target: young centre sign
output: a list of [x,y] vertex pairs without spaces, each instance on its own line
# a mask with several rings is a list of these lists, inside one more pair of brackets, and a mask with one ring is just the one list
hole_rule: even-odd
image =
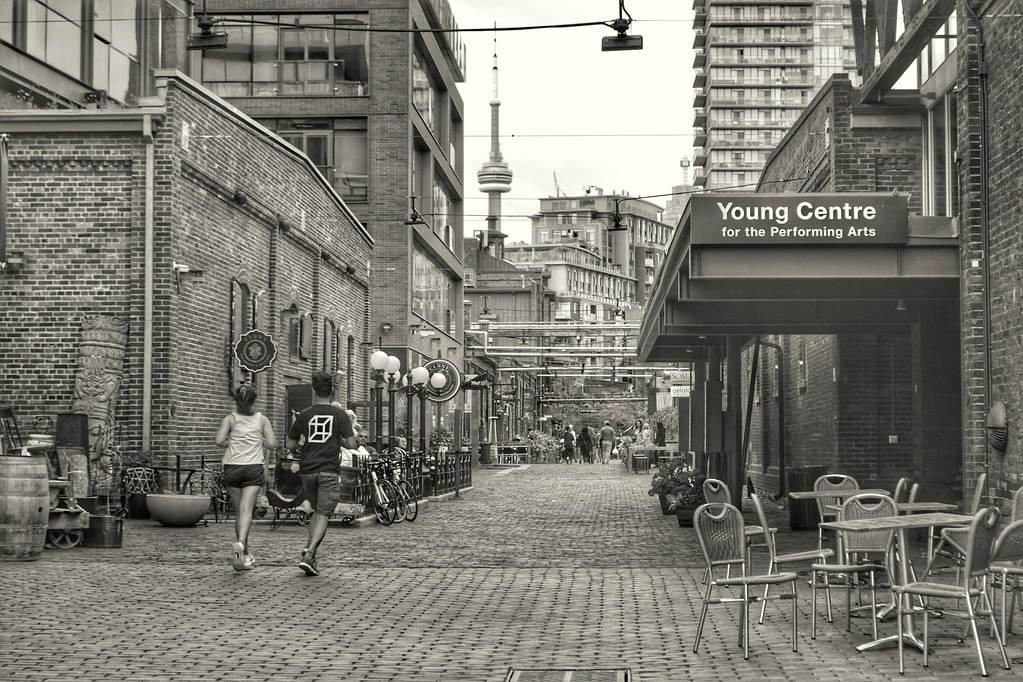
[[690,242],[695,245],[790,245],[851,244],[862,245],[905,244],[907,240],[907,197],[891,194],[838,193],[834,194],[716,194],[696,195],[691,198],[691,223]]

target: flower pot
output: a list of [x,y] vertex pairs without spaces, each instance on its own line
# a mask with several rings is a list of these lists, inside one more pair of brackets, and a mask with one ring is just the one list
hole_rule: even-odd
[[203,519],[211,504],[211,497],[207,495],[161,494],[148,494],[146,498],[149,514],[156,520],[165,526],[193,526]]
[[665,494],[659,494],[658,497],[661,509],[663,515],[669,515],[673,513],[672,510],[669,510],[669,503]]
[[680,527],[693,527],[693,518],[696,507],[692,506],[676,506],[675,513]]

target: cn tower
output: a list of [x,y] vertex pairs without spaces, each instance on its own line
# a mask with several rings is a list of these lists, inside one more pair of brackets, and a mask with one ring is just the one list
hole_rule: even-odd
[[498,97],[498,74],[496,37],[495,35],[492,74],[492,97],[490,101],[491,113],[491,149],[488,161],[484,163],[477,174],[480,191],[488,195],[488,203],[487,228],[483,236],[483,244],[485,248],[494,241],[502,244],[506,235],[501,232],[501,195],[511,190],[512,172],[503,158],[500,150],[499,127],[499,117],[500,101]]

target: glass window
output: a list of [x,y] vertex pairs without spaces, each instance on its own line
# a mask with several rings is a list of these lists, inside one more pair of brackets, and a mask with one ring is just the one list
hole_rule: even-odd
[[420,251],[414,251],[413,256],[413,272],[412,281],[416,283],[412,290],[412,310],[429,322],[442,329],[446,323],[446,311],[452,307],[454,288],[450,279],[440,267],[430,260],[428,256]]
[[422,116],[428,127],[432,130],[434,125],[435,92],[429,76],[424,66],[424,61],[417,50],[413,55],[412,74],[412,90],[413,104]]
[[230,18],[236,24],[240,22],[245,26],[227,25],[229,47],[225,50],[211,50],[202,54],[202,78],[216,93],[228,96],[359,96],[369,94],[369,61],[367,32],[353,27],[368,25],[368,14],[360,14],[260,15],[236,15]]
[[347,201],[366,201],[368,197],[368,145],[367,124],[365,119],[340,119],[335,121],[333,160],[333,185],[338,194]]

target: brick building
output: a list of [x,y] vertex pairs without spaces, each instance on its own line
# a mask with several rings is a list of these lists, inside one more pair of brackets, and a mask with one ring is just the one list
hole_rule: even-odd
[[[156,96],[142,99],[138,108],[0,112],[0,128],[5,134],[5,271],[0,280],[3,400],[25,417],[84,411],[107,444],[129,451],[151,451],[160,465],[173,465],[177,456],[186,468],[220,455],[211,442],[221,416],[234,406],[228,394],[240,381],[253,381],[260,393],[259,407],[283,437],[290,412],[306,401],[311,370],[346,371],[355,381],[354,391],[365,390],[362,343],[369,323],[370,235],[303,154],[178,72],[156,72]],[[241,366],[233,351],[234,341],[253,328],[270,335],[278,352],[269,370],[255,374]],[[112,331],[97,340],[96,327]]]
[[[448,0],[381,1],[287,0],[270,3],[251,0],[218,0],[207,8],[220,19],[215,29],[227,33],[228,48],[191,53],[190,73],[195,79],[309,155],[315,165],[371,233],[376,244],[372,263],[373,307],[368,339],[402,361],[402,373],[438,357],[463,368],[462,257],[464,177],[462,100],[456,85],[464,80],[465,53]],[[456,401],[431,404],[431,423],[455,428]],[[366,396],[355,396],[361,419],[374,407]]]
[[[787,467],[820,463],[857,476],[862,483],[891,487],[899,475],[923,483],[921,498],[969,502],[983,473],[988,476],[981,500],[1010,509],[1009,500],[1023,482],[1019,433],[1021,367],[1019,295],[1019,152],[1019,21],[1010,2],[949,3],[907,8],[902,35],[887,34],[854,16],[862,35],[856,53],[863,84],[853,89],[845,78],[833,77],[801,115],[766,164],[761,187],[808,197],[830,192],[888,193],[906,198],[908,234],[890,261],[897,271],[882,288],[871,277],[868,253],[830,251],[833,272],[818,283],[805,278],[816,267],[811,252],[792,276],[813,306],[804,307],[790,290],[784,311],[768,300],[732,320],[729,348],[700,342],[695,333],[709,330],[695,302],[704,284],[675,259],[658,296],[657,317],[648,321],[640,340],[647,355],[693,355],[711,406],[703,415],[693,411],[697,450],[712,442],[735,454],[749,437],[750,474],[766,491],[785,489],[780,478]],[[759,361],[779,371],[753,370],[756,345],[739,346],[753,332],[775,346],[760,347]],[[690,240],[683,246],[705,271],[712,250]],[[842,304],[818,288],[839,285],[849,288]],[[736,426],[746,410],[754,423],[746,434]],[[721,376],[727,374],[730,395],[722,397]],[[723,370],[726,355],[742,371]],[[748,373],[759,379],[749,391]],[[755,299],[749,286],[740,296]],[[666,295],[681,292],[680,302]]]

